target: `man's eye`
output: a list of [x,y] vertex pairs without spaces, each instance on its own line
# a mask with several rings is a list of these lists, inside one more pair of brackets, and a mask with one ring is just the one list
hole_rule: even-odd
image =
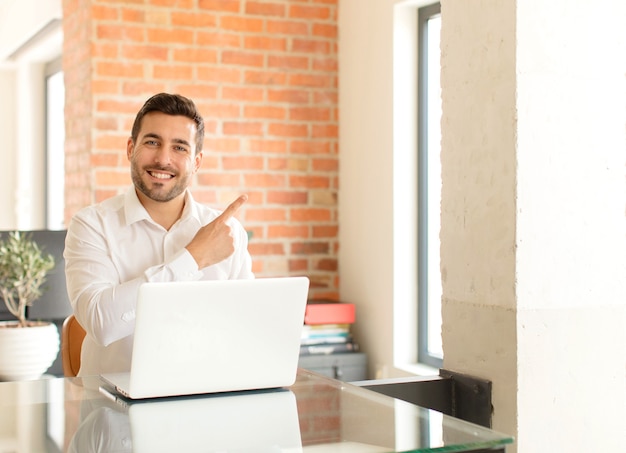
[[187,148],[183,146],[176,146],[173,148],[177,151],[182,152],[187,152]]
[[147,145],[152,146],[157,146],[158,144],[159,143],[155,140],[148,140],[144,143]]

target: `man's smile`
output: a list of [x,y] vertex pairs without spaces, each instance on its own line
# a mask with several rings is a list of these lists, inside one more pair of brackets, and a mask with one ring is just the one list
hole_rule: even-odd
[[175,175],[171,173],[168,173],[156,170],[147,170],[147,173],[151,176],[157,179],[167,180],[168,179],[172,179]]

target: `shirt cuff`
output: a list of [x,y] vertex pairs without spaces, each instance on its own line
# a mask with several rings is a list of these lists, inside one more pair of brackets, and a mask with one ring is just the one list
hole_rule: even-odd
[[179,252],[173,258],[167,265],[174,277],[174,281],[189,281],[200,280],[203,274],[200,271],[195,260],[185,247]]

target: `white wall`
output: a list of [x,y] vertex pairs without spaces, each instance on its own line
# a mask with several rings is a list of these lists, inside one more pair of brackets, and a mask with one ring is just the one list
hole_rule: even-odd
[[7,0],[0,3],[0,100],[0,133],[3,138],[3,145],[0,149],[0,160],[6,165],[5,176],[0,179],[0,229],[32,229],[45,227],[44,209],[45,203],[45,175],[45,153],[43,81],[45,63],[62,55],[62,33],[60,19],[62,15],[61,0]]
[[0,98],[2,101],[0,104],[0,137],[3,137],[0,149],[0,161],[2,162],[3,176],[0,180],[0,230],[7,230],[15,228],[17,221],[15,206],[15,193],[17,168],[15,148],[16,144],[16,133],[15,110],[16,100],[14,87],[16,83],[16,76],[14,70],[0,67]]
[[341,0],[339,4],[339,21],[340,187],[339,199],[340,229],[339,273],[342,300],[357,304],[357,322],[354,329],[356,339],[368,354],[370,377],[377,378],[404,376],[415,369],[409,365],[416,362],[416,344],[404,340],[415,336],[416,310],[412,303],[416,292],[415,234],[416,228],[416,89],[417,5],[429,2],[381,0],[368,1],[366,6],[362,0]]
[[[469,222],[468,246],[455,248],[447,235],[444,258],[455,281],[447,283],[444,349],[446,368],[494,380],[495,427],[519,438],[510,451],[618,451],[625,443],[626,345],[625,273],[626,137],[624,30],[626,4],[620,0],[553,1],[548,9],[543,1],[449,0],[442,5],[444,28],[447,13],[455,15],[444,41],[463,59],[443,58],[449,80],[441,88],[451,97],[442,125],[450,141],[445,146],[449,158],[460,158],[449,177],[459,202],[447,206],[454,218]],[[393,160],[405,154],[414,139],[409,130],[415,114],[402,101],[415,95],[405,84],[410,75],[394,73],[400,55],[412,61],[414,49],[399,50],[402,33],[394,25],[411,23],[404,10],[408,2],[381,0],[341,0],[339,14],[340,48],[340,257],[341,299],[357,303],[356,337],[370,357],[371,378],[402,376],[410,350],[400,351],[394,337],[400,328],[410,333],[412,326],[395,313],[411,290],[408,275],[415,275],[412,261],[402,257],[416,250],[407,234],[415,204],[411,192],[403,192],[397,181],[411,175]],[[451,117],[464,118],[451,129]],[[448,228],[448,234],[459,234],[460,229]],[[415,315],[406,309],[404,319]]]

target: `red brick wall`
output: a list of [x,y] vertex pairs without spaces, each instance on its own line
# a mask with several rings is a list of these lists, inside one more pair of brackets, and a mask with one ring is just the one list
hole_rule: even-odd
[[66,80],[66,135],[67,173],[66,188],[67,220],[77,209],[123,191],[131,183],[124,149],[135,113],[149,96],[160,91],[180,93],[194,99],[206,119],[205,159],[193,187],[195,198],[222,209],[240,193],[249,193],[249,202],[238,217],[253,236],[249,245],[257,276],[308,275],[312,282],[311,297],[338,298],[337,253],[338,130],[337,77],[337,0],[64,0],[64,68]]

